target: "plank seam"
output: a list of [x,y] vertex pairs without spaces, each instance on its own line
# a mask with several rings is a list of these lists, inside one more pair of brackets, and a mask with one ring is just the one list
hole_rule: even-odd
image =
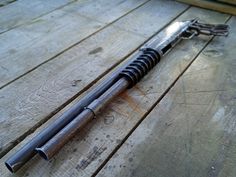
[[[187,8],[180,13],[177,17],[173,18],[170,22],[165,25],[154,34],[142,43],[132,51],[130,53],[123,57],[117,62],[94,80],[80,91],[73,96],[69,99],[63,104],[50,113],[43,119],[32,127],[30,129],[15,140],[11,142],[10,141],[11,145],[1,152],[0,153],[0,158],[4,156],[5,155],[18,144],[22,141],[29,135],[35,132],[37,129],[38,128],[45,123],[52,117],[57,113],[60,111],[74,100],[79,96],[82,94],[91,87],[98,81],[102,78],[112,70],[129,57],[135,52],[143,45],[154,36],[164,29],[165,28],[174,20],[179,16],[181,15],[191,7],[189,5]],[[149,1],[145,2],[146,3]]]
[[[91,176],[94,177],[97,175],[108,162],[113,156],[120,148],[132,134],[137,128],[145,119],[153,110],[166,95],[172,89],[176,83],[181,77],[188,69],[192,64],[198,57],[202,52],[210,43],[214,38],[213,36],[203,47],[197,54],[193,59],[184,69],[178,76],[165,91],[157,100],[145,114],[141,118],[128,133],[125,137],[121,142],[121,143],[117,145],[114,149],[104,161]],[[226,23],[229,21],[232,16],[228,16],[230,17],[224,22]],[[189,9],[191,7],[190,5]]]
[[0,3],[0,8],[8,5],[13,3],[17,1],[18,0],[8,0],[4,3],[5,2]]
[[[114,27],[125,32],[126,32],[142,37],[146,38],[148,37],[143,34],[136,32],[135,32],[131,30],[126,29],[116,25],[113,25]],[[155,33],[156,35],[156,32]]]
[[0,87],[0,89],[1,89],[9,85],[15,81],[19,79],[24,76],[33,71],[39,67],[47,63],[47,62],[51,61],[62,54],[68,50],[69,50],[79,44],[86,40],[92,36],[105,29],[112,25],[112,24],[116,22],[122,18],[135,10],[139,8],[151,0],[147,0],[147,1],[141,4],[135,8],[126,13],[113,21],[110,23],[104,26],[96,31],[92,33],[86,37],[75,43],[66,48],[60,52],[48,59],[34,67],[23,74],[20,75],[14,79],[5,84]]
[[[9,143],[10,145],[0,152],[0,158],[1,158],[5,155],[18,144],[22,141],[29,135],[35,132],[37,129],[38,128],[45,123],[52,117],[61,110],[69,104],[79,96],[91,87],[99,80],[117,66],[128,57],[133,54],[136,50],[142,46],[146,41],[145,41],[127,55],[123,57],[117,62],[105,71],[94,80],[91,82],[80,91],[70,98],[64,103],[50,113],[44,118],[37,123],[27,131],[19,137],[13,141]],[[141,4],[134,9],[133,9],[120,17],[111,23],[105,26],[101,29],[95,32],[96,33],[111,25],[116,21],[123,17],[150,1],[150,0],[147,1]],[[23,76],[37,68],[45,63],[49,61],[49,60],[42,63],[35,68],[29,71],[23,75],[19,76],[19,77],[12,81],[13,82]],[[81,41],[80,41],[66,49],[65,50],[65,51],[68,50],[76,45],[77,45],[88,38],[94,34],[92,34],[90,35]],[[64,51],[50,59],[51,60],[56,57],[63,53]],[[4,85],[4,86],[0,88],[1,89],[7,85]],[[6,84],[9,85],[10,83]]]
[[56,8],[52,10],[42,14],[36,17],[31,19],[30,21],[17,25],[14,26],[9,28],[10,29],[8,29],[4,31],[0,32],[0,35],[6,32],[8,32],[14,29],[22,26],[28,24],[34,23],[35,19],[36,21],[37,19],[49,14],[57,10],[64,8],[64,7],[77,2],[76,1],[76,0],[69,2],[68,3]]

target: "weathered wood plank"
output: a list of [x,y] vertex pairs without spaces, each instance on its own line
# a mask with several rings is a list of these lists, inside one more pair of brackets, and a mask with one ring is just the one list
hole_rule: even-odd
[[[54,11],[46,15],[36,19],[29,24],[16,28],[0,35],[0,53],[1,57],[0,64],[0,88],[23,75],[43,63],[52,59],[60,53],[106,26],[106,24],[97,21],[96,18],[92,19],[81,15],[79,13],[75,13],[75,9],[78,11],[89,5],[91,10],[99,17],[100,12],[102,11],[102,7],[97,8],[97,4],[100,3],[105,6],[110,0],[106,0],[101,2],[93,1],[79,1],[68,5],[60,9]],[[107,19],[108,23],[118,18],[146,2],[148,0],[135,0],[127,1],[119,0],[108,4],[107,7],[116,5],[116,8],[119,13],[111,14],[104,19],[104,23]]]
[[110,23],[116,19],[116,18],[125,14],[133,7],[135,8],[136,6],[134,3],[134,2],[138,4],[139,3],[141,4],[145,1],[141,0],[135,0],[137,1],[130,0],[126,1],[122,0],[116,1],[112,0],[104,2],[104,0],[95,0],[97,1],[91,0],[86,1],[88,2],[85,1],[83,5],[78,7],[73,6],[75,7],[70,8],[68,12],[73,12],[71,13],[76,14],[87,17],[91,19],[95,19],[103,23]]
[[[162,63],[149,73],[148,77],[145,77],[135,88],[130,90],[122,95],[111,104],[103,113],[99,118],[90,123],[83,131],[61,150],[59,154],[48,163],[43,161],[36,157],[17,174],[22,175],[38,176],[36,175],[66,176],[69,174],[72,176],[85,176],[92,175],[97,169],[112,152],[116,148],[117,148],[126,135],[145,114],[172,83],[183,70],[195,57],[206,44],[209,39],[210,38],[206,37],[204,38],[194,39],[190,41],[186,41],[177,46],[175,50],[162,60]],[[203,18],[209,22],[221,23],[225,21],[228,16],[214,12],[195,8],[191,8],[177,20],[184,20],[198,16],[199,18]],[[2,162],[17,149],[34,136],[34,134],[29,136],[8,154],[2,158]],[[171,8],[166,7],[166,15],[159,18],[167,18],[167,14],[172,14],[177,7],[175,5],[175,9],[170,5]],[[10,174],[4,166],[0,166],[0,171],[5,175]],[[51,123],[57,116],[56,115],[46,123]],[[36,130],[38,131],[47,125],[45,124]],[[164,6],[156,6],[157,10]],[[149,23],[147,18],[144,22]],[[62,111],[57,114],[61,114],[63,110]]]
[[[128,54],[139,44],[143,42],[145,38],[117,29],[113,27],[108,27],[108,28],[88,39],[59,56],[54,60],[48,62],[37,69],[0,90],[1,100],[1,119],[2,123],[0,135],[1,137],[1,147],[3,148],[8,147],[10,142],[17,139],[30,128],[42,120],[76,94],[80,93],[82,90],[111,67],[123,57]],[[10,134],[2,129],[19,127],[16,130],[12,130]],[[124,45],[124,40],[127,44]],[[21,92],[16,91],[21,89]]]
[[38,17],[48,13],[52,11],[68,4],[69,3],[74,2],[70,0],[56,0],[58,1],[52,0],[46,0],[48,1],[40,0],[33,0],[35,1],[29,0],[20,0],[14,1],[16,0],[9,0],[11,1],[4,2],[0,2],[0,6],[10,2],[13,1],[15,2],[7,5],[8,6],[1,7],[0,12],[0,34],[5,32],[17,26],[22,25]]
[[225,13],[232,14],[232,15],[236,15],[236,6],[230,5],[231,4],[222,3],[214,1],[204,0],[190,0],[192,1],[186,0],[179,0],[177,1],[185,3],[200,7],[214,10]]
[[[236,61],[235,57],[236,53],[235,49],[236,31],[232,30],[228,37],[215,38],[204,50],[171,90],[161,101],[139,126],[100,172],[98,176],[127,176],[157,176],[164,177],[177,176],[200,177],[204,176],[213,177],[236,177],[236,171],[235,167],[236,161],[236,102],[235,98],[236,90]],[[233,17],[229,23],[231,29],[236,28],[236,17]]]
[[[133,13],[128,14],[127,17],[123,18],[116,23],[115,26],[125,29],[133,33],[139,34],[146,37],[149,36],[150,33],[154,33],[156,29],[159,25],[165,23],[166,20],[164,16],[168,15],[169,11],[167,13],[165,8],[160,8],[161,6],[165,7],[166,6],[168,2],[164,0],[158,0],[160,1],[155,1],[151,4],[153,5],[147,4],[142,7],[143,8],[138,9]],[[167,5],[169,6],[173,9],[178,8],[178,3],[172,1],[172,2]],[[146,20],[150,21],[148,22],[150,23],[145,23]],[[156,8],[159,7],[158,9]]]
[[[59,56],[55,59],[42,65],[35,70],[0,90],[1,104],[0,112],[1,116],[0,133],[0,143],[3,153],[11,147],[20,137],[25,136],[31,129],[33,127],[37,126],[46,120],[58,109],[63,106],[66,102],[76,95],[78,95],[90,85],[114,66],[119,63],[124,57],[134,50],[148,38],[144,37],[132,33],[112,25],[105,29]],[[166,21],[159,25],[156,29],[157,32],[177,15],[188,7],[178,3],[175,10],[170,9],[172,2],[167,0],[166,6],[161,7],[170,13],[165,17]],[[148,6],[158,5],[155,1],[151,1]],[[5,131],[10,128],[12,129],[11,133]],[[133,22],[133,24],[140,23],[138,20]],[[148,35],[149,37],[153,35],[154,31]],[[150,23],[149,19],[143,22]]]
[[7,5],[11,3],[15,2],[15,0],[0,0],[0,7]]
[[233,5],[236,5],[236,0],[217,0],[221,2],[222,2]]

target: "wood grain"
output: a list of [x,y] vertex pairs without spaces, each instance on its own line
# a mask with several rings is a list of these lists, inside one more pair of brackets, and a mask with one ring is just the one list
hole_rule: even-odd
[[218,0],[218,1],[229,4],[234,5],[236,5],[236,0]]
[[[221,37],[215,38],[204,50],[171,90],[146,118],[111,159],[101,171],[98,176],[138,176],[151,176],[162,177],[177,176],[200,177],[204,176],[213,177],[232,177],[236,176],[236,171],[234,167],[236,162],[236,102],[235,98],[236,90],[236,69],[235,50],[236,31],[231,31],[227,38]],[[236,27],[236,19],[234,16],[228,23],[232,29]]]
[[4,7],[1,7],[0,12],[0,34],[12,29],[16,27],[27,23],[38,17],[46,14],[54,10],[62,7],[74,1],[69,0],[56,0],[58,1],[50,0],[45,1],[43,0],[33,0],[35,1],[27,0],[9,0],[5,2],[0,2],[0,5],[4,5]]
[[[43,63],[53,59],[58,55],[74,45],[77,44],[97,31],[100,30],[106,26],[105,21],[110,22],[118,18],[146,2],[148,0],[131,0],[131,2],[119,0],[109,4],[105,7],[112,7],[116,5],[116,8],[119,13],[112,14],[106,18],[104,18],[104,22],[100,22],[94,18],[92,19],[78,13],[81,9],[86,8],[86,5],[90,4],[91,11],[95,11],[98,18],[102,10],[102,7],[97,7],[98,1],[79,1],[68,5],[45,15],[34,20],[29,24],[21,26],[0,35],[0,53],[1,57],[0,64],[0,88],[8,84],[31,71]],[[110,0],[106,0],[99,3],[101,6],[105,5]]]
[[[225,3],[215,2],[217,1],[205,0],[190,0],[192,1],[186,0],[179,0],[177,1],[185,3],[200,7],[214,10],[221,12],[230,14],[235,15],[236,15],[236,6]],[[229,2],[234,3],[236,2],[232,2],[232,0]]]
[[[177,46],[172,53],[168,54],[156,68],[136,86],[132,89],[124,93],[111,104],[108,107],[97,119],[92,122],[84,129],[69,143],[61,150],[59,154],[48,163],[39,159],[39,157],[36,157],[21,170],[18,174],[22,176],[26,175],[33,176],[43,176],[47,175],[56,176],[89,176],[95,173],[95,172],[116,148],[118,148],[122,141],[136,124],[143,118],[153,105],[174,81],[183,70],[195,57],[211,38],[207,37],[201,37],[190,41],[186,41]],[[196,8],[191,8],[176,20],[184,20],[198,16],[209,22],[216,23],[223,23],[229,16],[213,12]],[[33,137],[34,133],[28,137],[5,156],[1,159],[3,161],[11,154]],[[0,171],[2,171],[3,175],[8,176],[9,173],[4,166],[0,166]],[[56,115],[45,124],[38,129],[35,133],[54,120],[58,116]],[[172,8],[168,13],[168,6],[166,7],[166,13],[170,14],[174,12]],[[63,110],[57,114],[61,114],[64,110]],[[159,8],[164,6],[155,6]],[[144,22],[148,23],[146,18]],[[134,21],[135,24],[140,22]]]
[[[58,110],[62,108],[69,101],[74,97],[77,96],[90,86],[99,78],[124,59],[124,57],[128,55],[139,47],[147,38],[141,36],[127,31],[128,27],[123,30],[112,25],[109,27],[96,34],[65,52],[53,60],[42,65],[35,70],[0,90],[1,106],[0,116],[1,120],[0,129],[2,130],[0,133],[1,138],[0,143],[3,153],[13,147],[14,143],[26,136],[30,132],[44,122]],[[164,7],[168,11],[169,9],[169,15],[166,16],[166,21],[159,25],[155,32],[159,30],[169,22],[177,15],[183,11],[188,6],[182,5],[177,6],[176,11],[168,8],[170,1]],[[11,134],[4,130],[9,129],[12,129]],[[133,24],[140,23],[138,20],[133,22]],[[150,23],[146,19],[143,23]],[[155,3],[153,0],[150,4]],[[149,37],[154,34],[150,33]]]

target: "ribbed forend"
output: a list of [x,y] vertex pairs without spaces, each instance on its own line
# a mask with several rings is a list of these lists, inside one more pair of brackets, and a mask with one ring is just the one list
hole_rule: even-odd
[[146,48],[142,50],[143,53],[139,56],[130,64],[123,70],[121,72],[119,75],[121,77],[125,77],[130,83],[129,87],[127,88],[130,88],[136,84],[142,78],[160,61],[160,54],[155,50],[151,48]]

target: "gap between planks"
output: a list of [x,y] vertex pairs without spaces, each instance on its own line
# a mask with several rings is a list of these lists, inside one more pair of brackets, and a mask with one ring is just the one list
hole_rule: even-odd
[[[124,14],[116,19],[110,23],[106,25],[105,25],[101,28],[94,32],[84,38],[61,51],[55,55],[39,64],[34,67],[30,69],[26,72],[20,75],[8,82],[2,85],[0,88],[1,89],[9,85],[20,78],[28,74],[36,69],[41,66],[45,64],[50,61],[51,61],[65,52],[70,49],[84,41],[94,35],[101,31],[110,26],[125,16],[131,13],[137,9],[144,5],[150,1],[152,0],[147,0],[147,1],[139,5],[133,9]],[[100,21],[96,20],[92,19],[95,21],[99,22]],[[85,16],[80,15],[81,17],[85,17]],[[86,18],[90,19],[89,18],[89,17],[86,17]]]
[[[69,2],[65,4],[55,8],[39,15],[34,18],[31,19],[27,21],[27,20],[24,22],[17,25],[13,25],[13,26],[9,28],[4,31],[0,32],[0,35],[11,30],[24,25],[27,24],[33,23],[31,22],[41,17],[51,13],[56,10],[58,10],[64,8],[64,7],[76,2],[77,1],[72,1],[70,2]],[[18,0],[6,0],[11,2],[5,5],[4,6],[11,4],[16,2]],[[3,7],[3,6],[0,6],[0,8]]]
[[[135,51],[138,49],[136,47],[131,53],[124,57],[117,63],[113,66],[107,70],[102,74],[90,83],[87,85],[72,97],[65,102],[52,112],[48,114],[45,118],[41,120],[27,131],[14,141],[10,143],[12,144],[0,153],[0,158],[2,157],[6,154],[13,148],[23,140],[30,134],[34,132],[36,129],[42,125],[53,116],[61,110],[67,105],[70,103],[80,95],[90,88],[92,86],[105,75],[113,69],[128,57]],[[62,51],[51,58],[43,62],[30,70],[22,75],[18,77],[6,84],[1,87],[0,88],[1,89],[17,80],[22,77],[33,71],[42,65],[54,59],[62,54],[68,50],[79,44],[108,27],[117,21],[135,10],[139,8],[150,1],[151,0],[147,0],[147,1],[141,4],[135,8],[124,14],[118,18],[107,25],[106,25],[100,29],[88,36],[76,43],[70,46]],[[142,45],[144,44],[141,44],[138,48]]]
[[[92,176],[93,177],[95,177],[102,169],[114,155],[126,141],[133,133],[137,128],[145,119],[153,110],[159,103],[168,93],[175,85],[176,83],[188,69],[192,64],[198,57],[202,52],[211,42],[214,38],[213,36],[204,46],[197,54],[194,58],[183,70],[179,75],[163,93],[151,107],[144,115],[134,126],[128,133],[125,137],[121,142],[111,153],[97,169]],[[228,17],[228,19],[224,22],[227,23],[232,17],[232,15]],[[191,7],[190,5],[189,9]]]
[[[11,145],[0,153],[0,157],[4,156],[6,154],[13,148],[22,141],[29,135],[31,134],[38,128],[46,122],[53,116],[78,97],[91,87],[99,80],[109,72],[117,66],[122,62],[128,57],[131,55],[145,43],[146,43],[146,41],[150,39],[158,33],[165,28],[174,20],[187,11],[190,7],[191,6],[186,6],[186,8],[182,11],[174,18],[156,32],[150,37],[148,38],[130,53],[122,58],[110,68],[103,73],[97,78],[87,85],[77,93],[69,99],[63,104],[58,107],[58,108],[51,112],[44,118],[37,123],[27,131],[18,138],[15,141],[11,142]],[[143,3],[134,9],[133,9],[120,17],[106,26],[92,34],[76,44],[75,44],[72,46],[71,46],[64,51],[52,58],[53,59],[57,56],[61,55],[64,52],[72,48],[76,45],[82,42],[100,31],[101,31],[114,23],[125,16],[144,5],[145,4],[150,1],[150,0]],[[30,72],[37,68],[46,62],[44,62],[35,68],[31,71]],[[48,62],[49,60],[46,61]]]
[[[167,86],[163,91],[164,92],[169,86],[173,81],[172,79],[172,82],[169,84]],[[192,59],[191,60],[194,58],[199,51],[198,49],[198,52],[195,53],[193,57],[191,57]],[[200,48],[204,47],[204,46],[206,43],[204,42],[205,44],[201,46],[203,47]],[[126,135],[123,137],[122,138],[123,140]],[[110,153],[105,156],[107,156],[111,153],[109,152]],[[144,116],[140,117],[139,119],[143,117]],[[131,130],[127,131],[127,134],[129,131]],[[107,157],[104,158],[104,159],[105,160]],[[152,103],[153,104],[149,106],[151,106],[154,104]],[[135,125],[137,123],[133,124]],[[132,129],[133,127],[133,126],[131,127]],[[110,150],[113,151],[113,150],[114,149]],[[177,77],[179,74],[178,72],[178,74]],[[208,39],[207,41],[209,41]],[[173,79],[175,79],[174,77]],[[149,107],[148,109],[150,109]],[[225,20],[224,19],[224,21],[225,21]],[[190,41],[190,43],[191,43],[191,42]],[[193,43],[193,42],[192,41],[192,43]],[[201,43],[200,42],[200,44],[201,44]],[[182,53],[182,52],[181,51],[181,53]],[[154,102],[155,102],[155,101],[154,100]],[[114,148],[115,148],[115,147],[114,146]],[[63,154],[63,153],[62,152],[62,154]]]
[[17,1],[18,0],[1,0],[0,4],[0,8],[8,5],[13,3]]

